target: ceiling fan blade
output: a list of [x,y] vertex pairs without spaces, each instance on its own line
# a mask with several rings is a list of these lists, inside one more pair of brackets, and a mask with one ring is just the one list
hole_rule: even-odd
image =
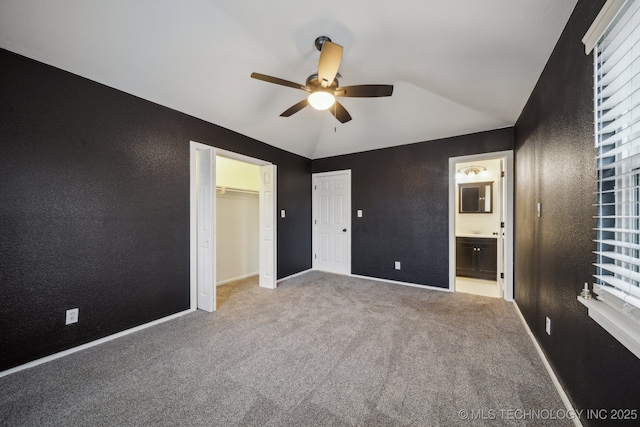
[[357,85],[353,86],[338,87],[334,92],[336,96],[351,97],[380,97],[391,96],[393,92],[393,85]]
[[343,47],[327,40],[323,43],[320,55],[318,70],[318,79],[323,87],[328,87],[334,80],[338,71],[341,62]]
[[286,80],[266,75],[258,73],[253,72],[251,75],[252,78],[279,85],[290,87],[296,89],[300,89],[306,91],[310,91],[310,89],[306,86]]
[[345,108],[337,101],[335,101],[335,103],[331,108],[330,106],[329,110],[333,116],[334,115],[341,123],[345,123],[351,120],[352,118]]
[[304,108],[308,105],[308,101],[309,100],[305,99],[300,102],[294,105],[288,109],[279,116],[283,117],[289,117]]

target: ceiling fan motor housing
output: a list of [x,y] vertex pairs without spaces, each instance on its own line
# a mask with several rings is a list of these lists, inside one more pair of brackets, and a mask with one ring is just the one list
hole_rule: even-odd
[[325,36],[319,36],[315,41],[315,46],[318,51],[321,51],[325,41],[327,41],[331,42],[331,40],[329,37]]
[[[313,89],[322,87],[321,80],[320,82],[319,77],[317,73],[314,73],[307,78],[306,83],[307,86]],[[326,89],[328,89],[332,90],[337,88],[339,84],[337,76],[336,77],[330,85],[328,85]]]

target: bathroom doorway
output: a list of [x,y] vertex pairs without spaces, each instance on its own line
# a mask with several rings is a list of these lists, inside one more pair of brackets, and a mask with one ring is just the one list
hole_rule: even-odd
[[513,151],[494,153],[487,153],[469,156],[450,158],[450,199],[449,203],[450,241],[450,289],[459,292],[505,299],[509,301],[513,299]]

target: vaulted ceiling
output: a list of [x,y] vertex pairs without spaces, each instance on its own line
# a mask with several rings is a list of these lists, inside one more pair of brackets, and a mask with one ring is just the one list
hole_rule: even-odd
[[[4,0],[0,2],[0,43],[1,47],[232,130],[308,158],[319,158],[500,128],[514,125],[571,13],[578,0],[398,0],[250,1],[228,0]],[[316,71],[319,55],[313,41],[323,34],[344,47],[339,84],[394,84],[394,95],[388,98],[343,98],[339,99],[354,119],[342,125],[328,112],[307,108],[288,118],[278,116],[285,110],[305,98],[305,92],[250,79],[253,71],[304,84],[307,77]]]

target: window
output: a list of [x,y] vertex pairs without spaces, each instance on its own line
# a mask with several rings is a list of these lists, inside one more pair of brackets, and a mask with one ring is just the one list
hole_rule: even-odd
[[[616,0],[610,0],[598,17],[608,8],[610,22],[595,44],[594,53],[595,126],[598,176],[595,280],[594,289],[598,301],[588,304],[590,315],[640,358],[640,2],[631,0],[623,3]],[[618,3],[615,14],[610,8],[612,3]]]

